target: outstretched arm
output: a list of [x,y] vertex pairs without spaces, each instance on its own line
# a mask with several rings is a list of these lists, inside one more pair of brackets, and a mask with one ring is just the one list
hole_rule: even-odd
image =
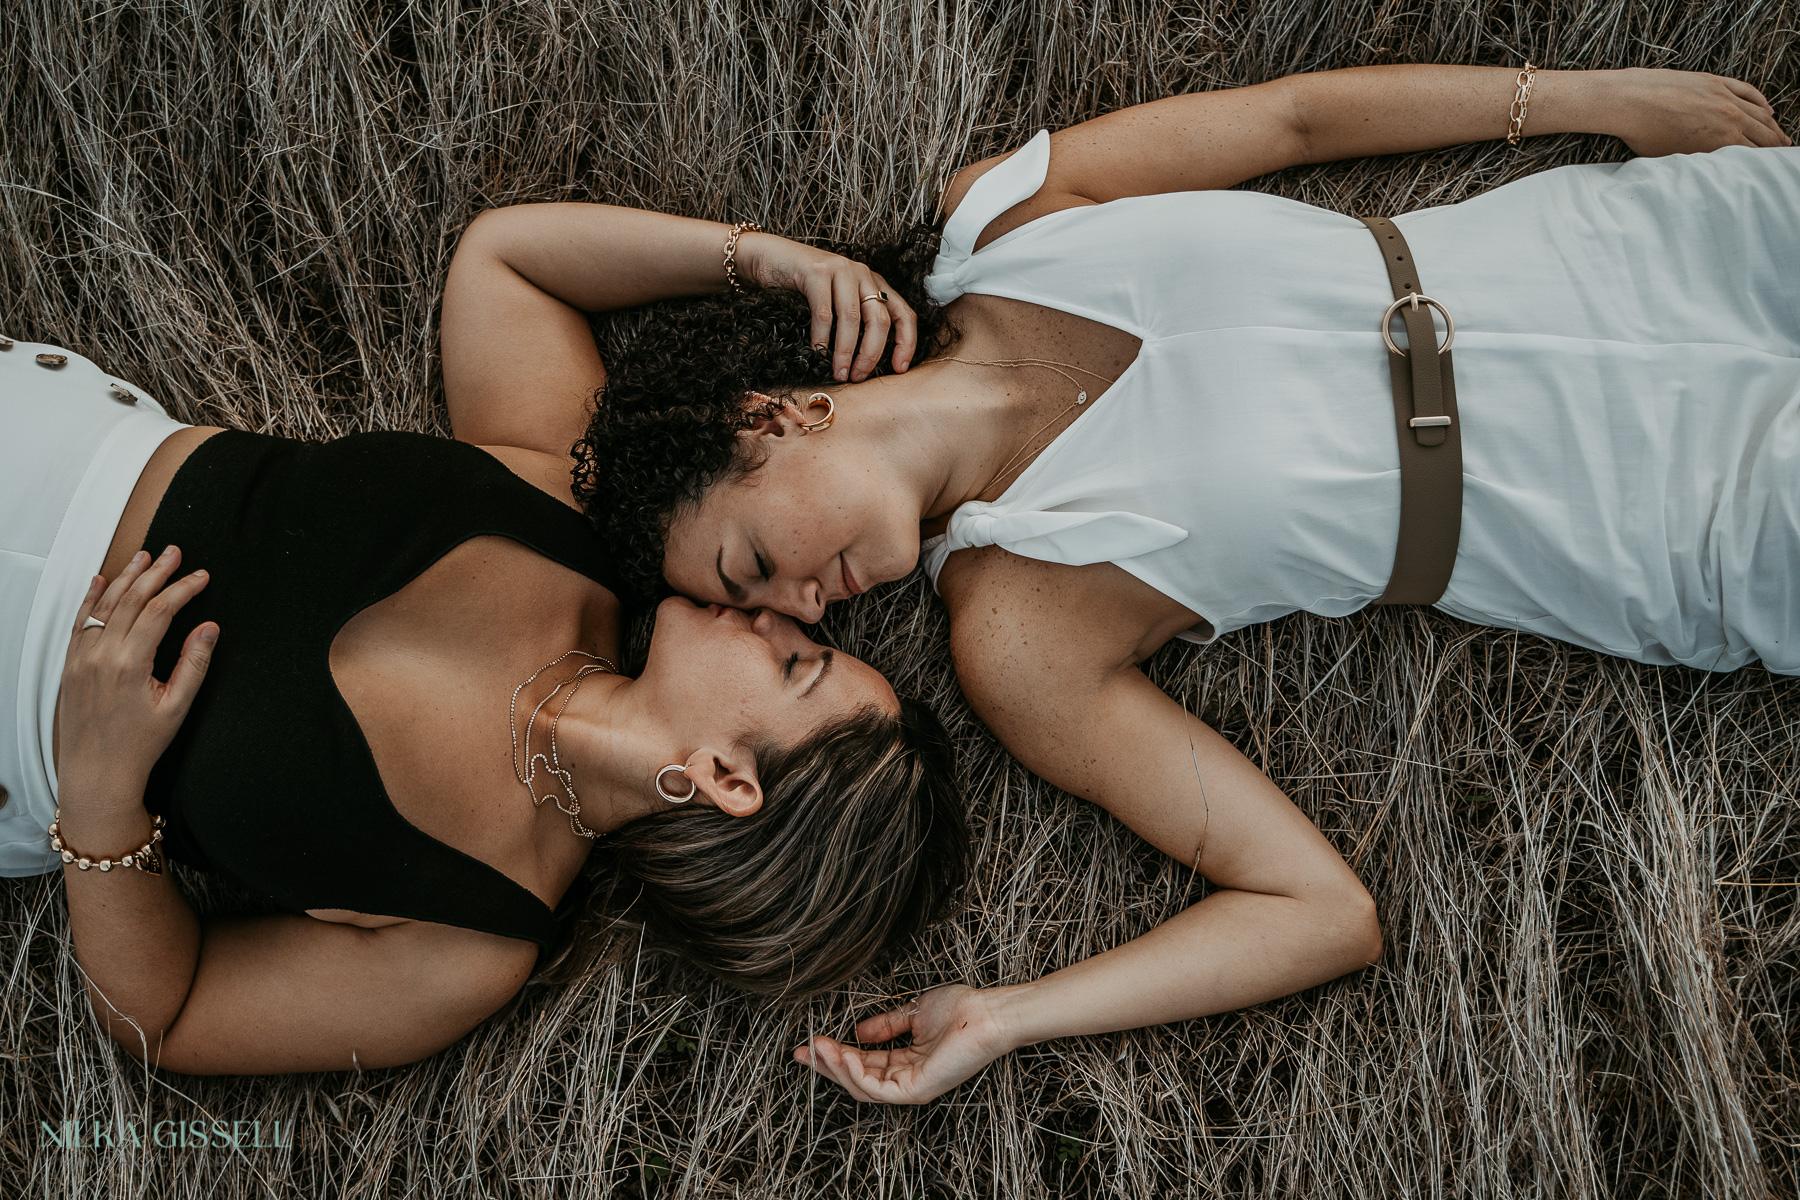
[[[1409,65],[1354,68],[1292,76],[1283,81],[1290,87],[1307,163],[1428,149],[1507,136],[1518,71],[1510,68]],[[1622,138],[1639,154],[1710,151],[1724,145],[1774,146],[1790,144],[1762,93],[1745,82],[1704,73],[1636,68],[1620,70],[1535,72],[1522,133],[1532,135],[1574,132],[1610,134]]]
[[[819,1037],[795,1053],[863,1099],[906,1103],[931,1099],[1013,1048],[1052,1038],[1140,1027],[1239,1008],[1304,989],[1369,964],[1380,952],[1380,931],[1368,893],[1322,834],[1255,765],[1151,683],[1134,664],[1193,617],[1113,566],[1065,568],[986,549],[956,555],[939,579],[953,612],[953,644],[965,692],[983,719],[1020,761],[1051,782],[1102,805],[1175,860],[1196,866],[1216,887],[1204,900],[1135,940],[1030,983],[989,989],[946,987],[921,996],[917,1012],[886,1013],[859,1024],[856,1038],[868,1044],[912,1033],[909,1048],[864,1050]],[[1128,642],[1108,631],[1135,630]]]
[[[1162,192],[1226,188],[1269,172],[1306,163],[1415,151],[1506,137],[1518,71],[1512,68],[1394,64],[1297,74],[1257,85],[1172,97],[1124,109],[1053,133],[1048,175],[1040,193],[990,224],[983,240],[1057,208]],[[1524,135],[1582,132],[1616,135],[1642,155],[1709,151],[1725,145],[1790,146],[1763,94],[1742,81],[1701,73],[1656,69],[1627,69],[1618,71],[1536,71],[1523,130]],[[944,193],[945,211],[953,210],[974,180],[998,161],[998,157],[964,167]]]

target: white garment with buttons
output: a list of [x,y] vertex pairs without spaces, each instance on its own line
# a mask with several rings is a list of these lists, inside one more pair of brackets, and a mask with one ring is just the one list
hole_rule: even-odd
[[53,754],[53,725],[65,659],[76,615],[91,579],[99,570],[139,476],[161,442],[186,426],[170,418],[151,396],[71,350],[55,345],[0,340],[0,787],[7,795],[0,807],[0,877],[42,874],[61,867],[46,831],[57,804],[57,778]]
[[[1727,147],[1711,153],[1552,169],[1459,203],[1395,217],[1419,264],[1421,286],[1456,318],[1455,373],[1464,460],[1462,528],[1453,575],[1438,608],[1467,621],[1529,631],[1640,661],[1728,671],[1760,657],[1772,671],[1800,674],[1800,148]],[[924,553],[933,580],[955,549],[996,544],[1022,556],[1073,565],[1110,561],[1206,619],[1183,637],[1197,642],[1299,610],[1335,618],[1361,608],[1383,592],[1395,556],[1400,488],[1390,380],[1377,320],[1393,296],[1374,236],[1355,218],[1269,194],[1223,190],[1133,197],[1049,213],[972,252],[987,222],[1043,185],[1051,148],[1046,131],[976,181],[949,220],[927,289],[940,304],[971,292],[1016,298],[1112,325],[1143,339],[1137,359],[994,503],[965,503]]]

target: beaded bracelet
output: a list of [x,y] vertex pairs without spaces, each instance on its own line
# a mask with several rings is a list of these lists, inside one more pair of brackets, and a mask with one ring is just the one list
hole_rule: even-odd
[[724,254],[724,270],[731,289],[735,292],[741,292],[745,290],[739,282],[735,265],[735,255],[740,235],[745,232],[759,232],[763,231],[761,226],[755,222],[743,221],[733,225],[725,241]]
[[121,856],[118,860],[100,859],[97,863],[87,856],[80,856],[66,846],[60,834],[60,807],[56,807],[53,820],[48,827],[52,850],[59,853],[64,864],[75,864],[83,872],[95,866],[104,873],[116,867],[132,867],[158,877],[163,873],[160,856],[155,849],[155,844],[163,839],[164,816],[155,815],[151,838],[142,846]]

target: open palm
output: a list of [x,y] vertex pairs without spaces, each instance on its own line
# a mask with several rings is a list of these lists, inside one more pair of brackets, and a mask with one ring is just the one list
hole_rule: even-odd
[[795,1059],[838,1083],[860,1101],[915,1105],[936,1098],[1010,1050],[984,992],[960,984],[925,992],[913,1006],[868,1018],[856,1025],[855,1039],[864,1045],[888,1042],[910,1032],[912,1045],[890,1049],[865,1049],[847,1045],[825,1036],[816,1036],[795,1050]]

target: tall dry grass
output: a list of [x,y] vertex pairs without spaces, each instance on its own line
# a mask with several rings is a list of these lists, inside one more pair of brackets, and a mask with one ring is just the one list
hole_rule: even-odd
[[[917,578],[883,590],[830,622],[837,640],[938,702],[959,737],[981,850],[969,909],[893,970],[803,1009],[774,1008],[702,986],[645,953],[522,1008],[425,1064],[357,1075],[225,1080],[150,1074],[103,1040],[86,1008],[54,877],[0,886],[0,1195],[296,1196],[937,1196],[1754,1197],[1800,1193],[1800,1086],[1795,1058],[1800,690],[1756,668],[1725,676],[1645,667],[1417,611],[1290,619],[1154,659],[1151,674],[1264,766],[1350,859],[1379,900],[1389,946],[1379,967],[1287,1000],[1201,1021],[1027,1049],[923,1110],[861,1109],[787,1061],[789,1047],[913,989],[948,980],[1018,981],[1128,939],[1195,899],[1198,882],[1094,809],[1040,784],[1005,756],[963,707],[946,661],[943,614]],[[439,290],[459,230],[481,207],[554,197],[645,205],[832,238],[879,231],[926,212],[945,173],[1031,133],[1169,93],[1252,83],[1294,71],[1392,61],[1706,68],[1751,80],[1794,128],[1796,8],[1792,0],[1379,3],[1087,0],[440,3],[10,0],[0,18],[0,331],[69,345],[150,388],[187,419],[314,437],[370,428],[444,429],[434,358]],[[1567,137],[1290,171],[1251,185],[1359,214],[1450,202],[1551,165],[1623,157],[1619,142]],[[282,1121],[283,1150],[53,1149],[37,1122],[208,1119]]]

